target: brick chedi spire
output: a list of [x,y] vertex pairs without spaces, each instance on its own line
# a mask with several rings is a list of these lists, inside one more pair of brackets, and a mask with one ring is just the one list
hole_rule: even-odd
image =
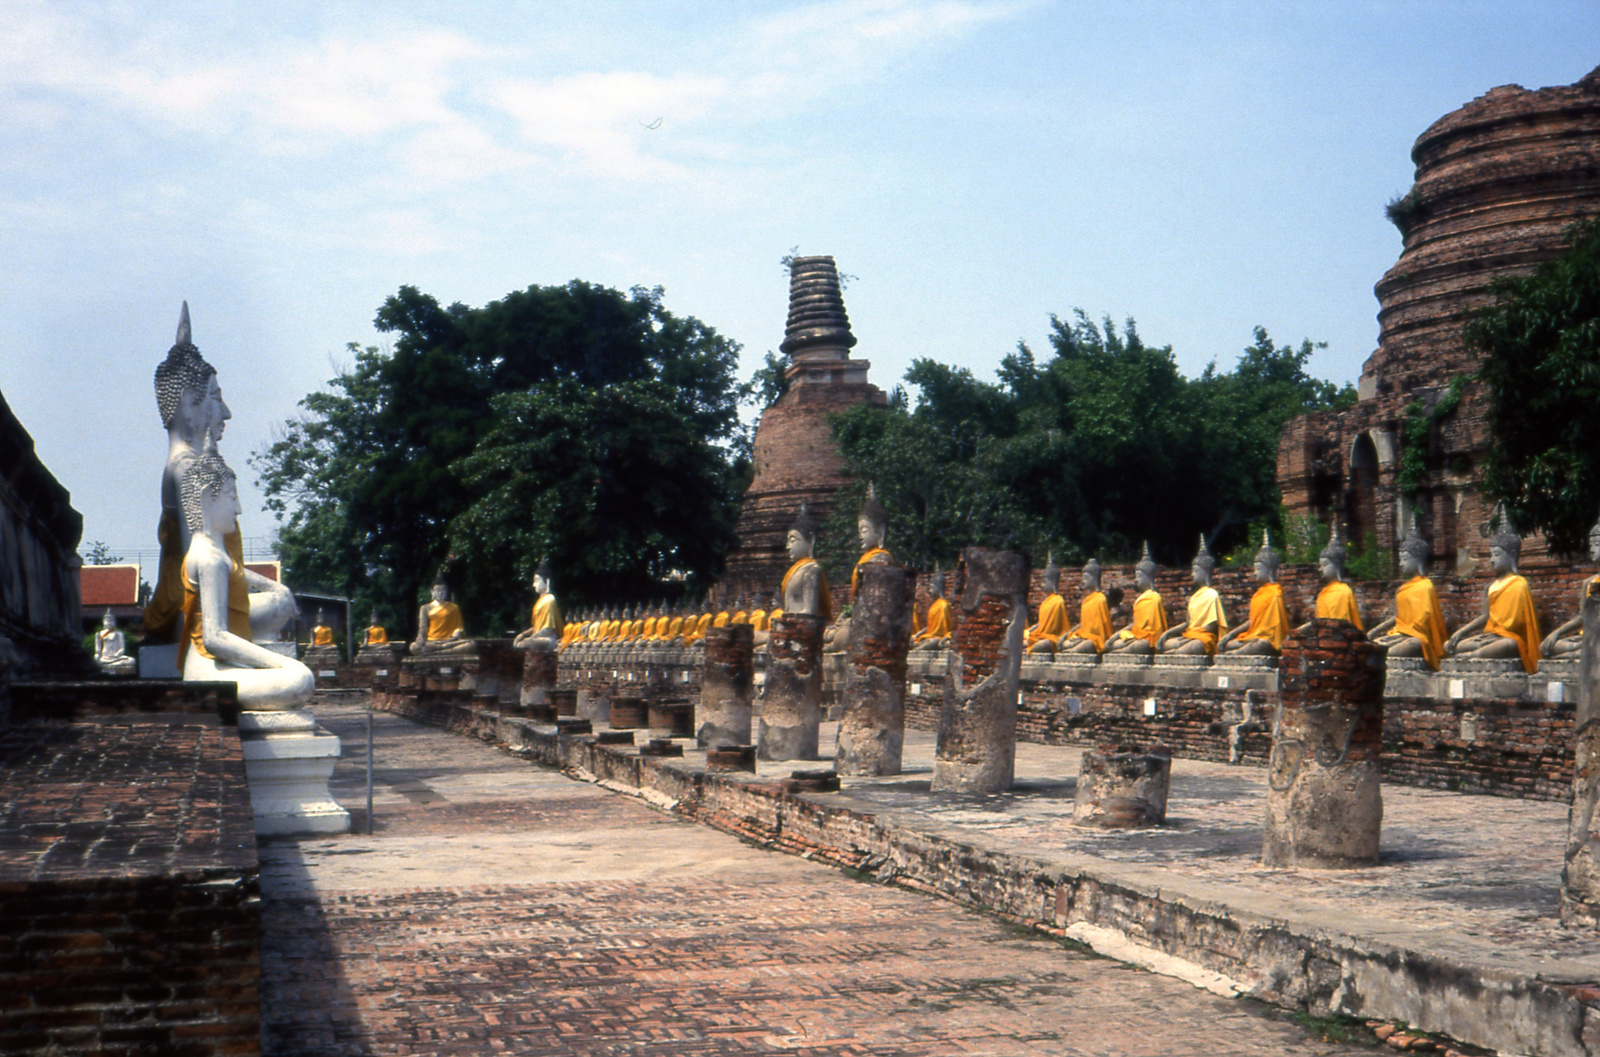
[[827,415],[861,403],[886,404],[885,394],[867,381],[868,361],[849,358],[849,350],[857,344],[844,307],[837,268],[831,256],[811,256],[792,260],[789,309],[781,350],[789,357],[786,393],[761,416],[754,442],[754,478],[744,497],[737,529],[739,544],[729,558],[717,597],[730,598],[762,591],[774,594],[789,563],[785,551],[786,532],[804,500],[819,522],[826,519],[835,491],[851,482],[831,433]]

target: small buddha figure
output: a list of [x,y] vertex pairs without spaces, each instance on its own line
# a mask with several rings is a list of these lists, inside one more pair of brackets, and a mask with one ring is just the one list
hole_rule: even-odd
[[812,616],[822,619],[826,626],[832,619],[832,603],[824,571],[813,555],[818,529],[817,522],[810,516],[806,502],[802,501],[800,513],[786,534],[786,548],[792,564],[783,577],[780,588],[783,612],[789,616]]
[[317,612],[315,624],[311,630],[311,640],[310,645],[314,647],[333,648],[335,645],[332,628],[328,626],[325,611],[320,608]]
[[1042,574],[1043,583],[1047,593],[1040,603],[1037,622],[1025,630],[1024,641],[1026,652],[1030,654],[1053,654],[1057,648],[1057,641],[1068,632],[1065,601],[1059,590],[1060,570],[1054,562],[1052,553]]
[[459,607],[448,599],[448,588],[441,573],[430,590],[430,601],[419,608],[418,615],[419,635],[410,648],[413,654],[469,651],[476,643],[465,636],[463,620]]
[[719,605],[718,610],[711,626],[719,628],[727,627],[731,621],[732,615],[725,604]]
[[1104,652],[1114,632],[1107,596],[1101,591],[1102,569],[1097,559],[1092,558],[1083,568],[1083,588],[1085,593],[1080,605],[1080,621],[1072,630],[1061,636],[1058,642],[1058,651],[1079,654],[1096,654]]
[[1108,642],[1107,650],[1135,655],[1153,653],[1168,627],[1162,599],[1153,584],[1157,569],[1146,540],[1141,558],[1135,567],[1135,581],[1140,593],[1134,602],[1131,624],[1119,630]]
[[225,538],[236,530],[239,504],[234,474],[212,448],[190,463],[184,474],[180,495],[192,540],[183,567],[184,600],[182,614],[184,634],[178,645],[178,663],[184,681],[231,681],[236,683],[240,708],[245,711],[284,710],[306,704],[315,686],[310,669],[299,661],[265,648],[252,640],[260,632],[252,627],[254,608],[251,588],[255,581],[273,584],[245,567],[228,552]]
[[389,645],[389,640],[386,629],[380,622],[377,610],[373,609],[371,613],[369,626],[366,628],[363,645],[364,648]]
[[730,625],[750,624],[750,613],[745,594],[741,593],[735,603],[735,610],[730,621]]
[[95,662],[107,674],[119,675],[130,674],[137,669],[137,661],[126,653],[126,642],[124,634],[118,627],[117,620],[108,607],[102,617],[102,627],[95,637]]
[[1284,600],[1282,586],[1275,581],[1281,564],[1279,556],[1271,546],[1269,534],[1264,530],[1261,546],[1255,557],[1254,572],[1259,585],[1250,602],[1248,623],[1230,630],[1219,642],[1219,650],[1242,655],[1278,655],[1291,630],[1289,614]]
[[547,560],[542,560],[532,576],[532,587],[535,600],[531,614],[529,627],[518,634],[513,641],[513,648],[548,652],[560,647],[562,636],[559,611],[556,598],[552,592],[552,571]]
[[1453,657],[1479,659],[1502,659],[1519,658],[1526,672],[1536,673],[1540,656],[1540,634],[1530,589],[1525,579],[1517,573],[1517,563],[1520,557],[1521,539],[1515,532],[1508,529],[1494,536],[1490,548],[1491,563],[1498,578],[1486,588],[1485,613],[1461,628],[1447,641],[1446,654]]
[[1195,591],[1191,594],[1187,608],[1187,620],[1168,629],[1160,639],[1158,649],[1162,652],[1186,655],[1214,654],[1220,637],[1227,629],[1227,622],[1219,595],[1209,583],[1216,563],[1208,549],[1202,533],[1198,551],[1191,568]]
[[769,608],[769,595],[763,590],[755,593],[749,615],[749,621],[754,632],[759,634],[767,631],[770,625]]
[[[1541,654],[1547,658],[1576,659],[1583,643],[1583,601],[1591,594],[1600,593],[1600,574],[1579,585],[1577,610],[1574,616],[1551,632],[1541,643]],[[1588,540],[1590,562],[1595,563],[1600,562],[1600,520],[1591,529]]]
[[953,616],[950,604],[943,596],[945,585],[945,574],[936,570],[931,578],[930,589],[932,596],[924,628],[913,639],[912,650],[931,650],[948,648],[953,628]]
[[683,605],[680,600],[669,607],[669,615],[663,635],[664,640],[670,645],[677,645],[681,644],[685,622]]
[[1364,630],[1354,590],[1344,580],[1344,568],[1348,555],[1347,548],[1340,536],[1338,522],[1334,521],[1330,542],[1319,555],[1319,571],[1324,584],[1317,596],[1315,618],[1344,620],[1355,625],[1358,630]]
[[1386,649],[1389,657],[1422,657],[1431,669],[1437,670],[1444,653],[1445,623],[1433,582],[1424,574],[1430,551],[1429,544],[1421,536],[1414,521],[1399,549],[1400,573],[1406,580],[1396,593],[1396,615],[1375,626],[1368,638]]

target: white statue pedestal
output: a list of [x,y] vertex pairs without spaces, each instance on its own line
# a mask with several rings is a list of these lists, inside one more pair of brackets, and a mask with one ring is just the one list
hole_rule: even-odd
[[257,836],[340,833],[351,830],[351,816],[332,797],[327,786],[340,753],[340,738],[318,728],[308,710],[242,711],[238,723]]

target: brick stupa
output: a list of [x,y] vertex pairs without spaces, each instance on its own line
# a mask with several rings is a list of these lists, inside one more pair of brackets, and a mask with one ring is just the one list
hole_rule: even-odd
[[856,344],[842,300],[838,273],[832,256],[797,257],[792,261],[789,312],[781,350],[788,358],[786,393],[761,416],[754,442],[754,477],[744,497],[737,529],[739,544],[729,558],[717,595],[724,600],[761,591],[775,593],[789,563],[785,551],[786,533],[804,500],[820,523],[828,517],[835,491],[851,482],[830,430],[828,415],[863,403],[886,405],[885,393],[867,381],[868,361],[850,358],[850,351]]
[[[1398,486],[1408,406],[1419,400],[1429,409],[1446,394],[1453,379],[1471,376],[1480,359],[1464,344],[1461,332],[1472,311],[1490,300],[1490,283],[1499,277],[1523,274],[1566,250],[1565,228],[1581,217],[1600,215],[1600,72],[1599,67],[1573,85],[1530,90],[1515,85],[1499,86],[1433,123],[1414,143],[1415,183],[1388,211],[1404,239],[1401,256],[1378,283],[1380,345],[1362,367],[1358,404],[1346,410],[1314,413],[1288,422],[1279,443],[1278,478],[1285,506],[1293,513],[1340,519],[1354,542],[1371,535],[1383,551],[1393,554],[1414,506]],[[1470,383],[1458,409],[1431,429],[1426,455],[1427,473],[1415,510],[1436,562],[1461,575],[1481,571],[1489,543],[1481,530],[1491,514],[1477,486],[1479,465],[1490,444],[1480,383]],[[1542,539],[1529,539],[1523,549],[1524,566],[1546,562]]]

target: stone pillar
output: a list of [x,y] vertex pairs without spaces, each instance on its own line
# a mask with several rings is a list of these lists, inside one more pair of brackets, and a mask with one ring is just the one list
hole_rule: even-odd
[[753,628],[747,624],[710,629],[706,637],[699,728],[696,734],[698,746],[706,749],[750,745],[752,729],[753,669]]
[[544,706],[549,704],[549,692],[556,686],[558,670],[558,654],[552,650],[529,649],[524,651],[519,700],[519,706],[524,709],[533,706]]
[[904,698],[910,630],[910,608],[907,571],[899,565],[870,563],[859,567],[859,593],[854,597],[850,628],[848,663],[845,668],[843,712],[838,732],[834,769],[841,775],[900,775],[904,734]]
[[1029,572],[1026,560],[1019,553],[974,547],[964,550],[965,587],[956,606],[956,623],[951,642],[931,790],[976,793],[1003,791],[1011,786],[1014,775],[1017,704],[1023,636],[1027,621],[1026,596]]
[[1141,752],[1133,747],[1112,746],[1096,751],[1085,751],[1081,759],[1072,819],[1075,824],[1103,828],[1130,828],[1164,824],[1170,784],[1171,756],[1159,751]]
[[817,757],[820,719],[822,638],[823,622],[819,617],[785,615],[771,625],[769,632],[769,656],[761,697],[761,713],[758,736],[758,756],[765,760],[810,759]]
[[1271,867],[1354,868],[1377,864],[1382,816],[1379,757],[1382,744],[1384,653],[1349,622],[1317,618],[1305,635],[1294,634],[1284,643],[1280,665],[1280,700],[1270,761],[1263,863]]
[[1596,807],[1600,800],[1600,715],[1600,617],[1600,595],[1585,594],[1582,609],[1584,631],[1580,657],[1580,675],[1575,720],[1574,773],[1568,840],[1564,858],[1560,891],[1560,921],[1566,927],[1600,928],[1600,834],[1597,830]]

